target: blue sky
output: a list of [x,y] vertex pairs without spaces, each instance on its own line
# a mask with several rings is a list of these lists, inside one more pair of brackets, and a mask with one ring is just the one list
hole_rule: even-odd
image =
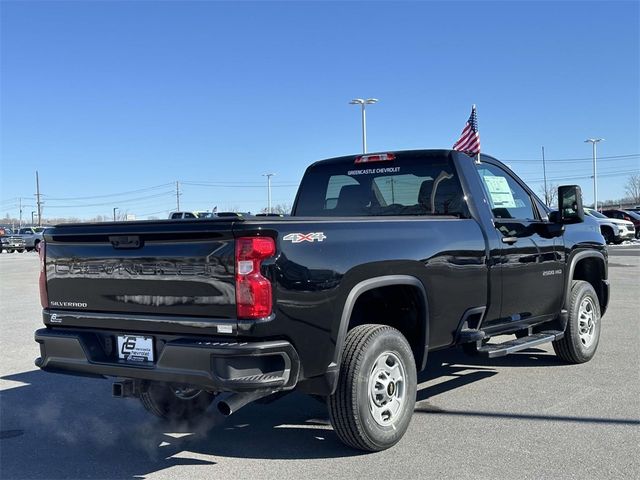
[[368,145],[370,151],[451,147],[468,117],[472,102],[477,104],[483,151],[504,160],[538,191],[542,177],[541,146],[545,145],[548,176],[553,183],[581,183],[586,201],[592,201],[590,146],[583,139],[595,136],[607,139],[599,147],[599,156],[637,156],[599,160],[599,199],[622,198],[628,172],[640,170],[640,39],[638,2],[256,2],[1,2],[1,102],[2,168],[0,216],[17,216],[16,198],[23,197],[25,219],[34,208],[35,170],[40,172],[45,217],[109,215],[113,206],[138,215],[162,216],[175,207],[175,181],[181,181],[182,209],[237,208],[254,211],[266,206],[266,172],[274,172],[273,203],[291,203],[305,167],[315,160],[360,151],[360,111],[347,103],[353,97],[377,97],[381,101],[368,110]]

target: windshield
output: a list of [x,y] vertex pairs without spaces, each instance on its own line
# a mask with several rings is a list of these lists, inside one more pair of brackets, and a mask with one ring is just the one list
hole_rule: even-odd
[[596,211],[591,209],[585,209],[585,212],[589,215],[598,218],[607,219],[610,217],[607,217],[599,212]]
[[468,218],[469,214],[457,174],[447,154],[399,154],[396,160],[357,164],[353,161],[341,161],[319,164],[308,169],[301,184],[295,212],[295,216],[342,216],[437,215],[454,216],[460,218]]
[[640,213],[633,211],[625,211],[624,213],[628,215],[632,218],[636,220],[640,220]]

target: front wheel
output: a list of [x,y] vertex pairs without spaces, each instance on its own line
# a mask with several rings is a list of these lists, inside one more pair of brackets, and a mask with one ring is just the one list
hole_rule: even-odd
[[563,338],[553,342],[553,347],[557,356],[568,363],[583,363],[588,361],[594,356],[598,346],[601,327],[601,320],[599,300],[593,286],[585,281],[572,281],[569,305],[569,317]]
[[203,415],[214,399],[216,394],[188,386],[154,382],[150,382],[140,395],[140,400],[145,409],[157,416],[168,420],[177,421],[184,421],[193,420]]
[[417,378],[415,362],[412,351],[405,337],[397,330],[389,326],[368,324],[355,327],[348,333],[341,361],[339,382],[335,393],[329,397],[328,406],[331,422],[340,440],[347,445],[357,449],[368,451],[379,451],[389,448],[397,443],[405,433],[411,420],[416,400]]
[[605,240],[606,244],[610,244],[613,243],[615,238],[613,232],[610,228],[603,228],[601,232]]

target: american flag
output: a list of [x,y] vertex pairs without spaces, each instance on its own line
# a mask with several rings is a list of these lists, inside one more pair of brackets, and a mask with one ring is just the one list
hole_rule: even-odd
[[480,139],[478,129],[476,106],[473,104],[471,114],[466,124],[458,141],[451,147],[455,150],[464,152],[471,156],[476,155],[480,153]]

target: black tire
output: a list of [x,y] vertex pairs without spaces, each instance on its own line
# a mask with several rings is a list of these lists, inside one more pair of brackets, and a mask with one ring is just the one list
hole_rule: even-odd
[[213,401],[216,395],[215,393],[193,389],[192,395],[177,396],[175,392],[181,388],[170,384],[157,382],[149,382],[146,387],[140,395],[140,400],[145,409],[155,415],[166,420],[179,421],[187,421],[196,419],[202,416]]
[[14,253],[14,250],[12,249],[8,249],[7,252],[10,253]]
[[24,249],[18,249],[17,251],[18,253],[22,253],[26,250]]
[[603,227],[601,232],[607,244],[610,244],[614,242],[614,236],[613,231],[612,229]]
[[[368,324],[355,327],[348,333],[341,361],[338,385],[335,393],[329,397],[328,404],[329,416],[334,429],[340,440],[348,446],[365,451],[380,451],[391,447],[401,439],[409,426],[415,405],[417,384],[417,377],[414,357],[408,342],[400,332],[389,326]],[[382,377],[375,375],[380,364],[393,368],[394,364],[403,372],[404,381],[395,383],[392,379],[382,391],[384,395],[395,396],[400,400],[397,412],[386,419],[394,418],[387,424],[381,424],[372,413],[370,407],[374,400],[369,391],[371,379]],[[386,361],[392,361],[391,366],[384,361],[386,355]],[[390,400],[386,405],[394,405]],[[374,385],[382,385],[379,381]],[[385,409],[384,404],[379,410]]]
[[[568,311],[569,317],[563,338],[553,342],[553,347],[557,356],[568,363],[577,364],[587,362],[595,355],[599,341],[601,326],[601,320],[599,300],[596,293],[591,284],[585,281],[572,281]],[[584,301],[588,304],[587,311],[591,310],[593,328],[591,335],[581,336],[581,321],[583,324],[583,334],[588,327],[587,316],[581,319],[581,306],[585,305]],[[591,339],[586,343],[585,338]]]

